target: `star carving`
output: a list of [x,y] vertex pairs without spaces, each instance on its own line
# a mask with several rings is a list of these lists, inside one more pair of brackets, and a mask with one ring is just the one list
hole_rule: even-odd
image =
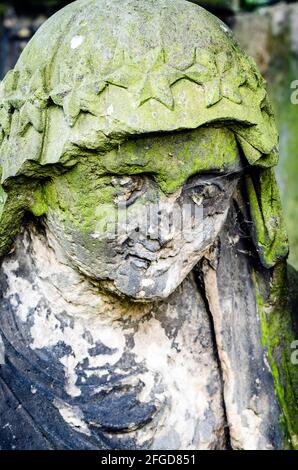
[[133,61],[128,60],[117,70],[111,74],[105,77],[106,82],[113,85],[125,88],[135,96],[136,104],[139,107],[150,99],[155,99],[169,108],[173,110],[174,102],[173,95],[171,90],[171,86],[180,79],[185,77],[184,72],[172,66],[166,62],[164,49],[158,47],[148,51],[148,53],[142,57]]
[[106,83],[100,80],[97,82],[91,79],[82,80],[79,76],[75,76],[71,84],[60,84],[51,92],[50,96],[55,104],[62,107],[67,121],[70,126],[73,127],[81,111],[88,112],[91,114],[96,115],[98,111],[98,108],[96,104],[97,97],[104,89],[107,86]]
[[242,73],[245,77],[245,82],[250,89],[254,91],[255,91],[259,88],[265,88],[266,84],[266,81],[261,74],[254,60],[254,59],[249,56],[247,56],[245,61],[241,61],[241,69]]
[[204,86],[206,106],[209,107],[219,102],[222,98],[226,98],[235,103],[241,104],[242,100],[239,88],[245,81],[244,75],[240,71],[232,55],[226,53],[212,54],[202,51],[199,55],[198,50],[194,50],[192,64],[183,70],[174,66],[167,62],[164,48],[158,47],[149,50],[143,57],[131,59],[128,53],[117,46],[113,58],[100,70],[98,70],[98,63],[107,62],[99,59],[94,66],[94,60],[90,59],[78,65],[75,72],[66,73],[64,68],[64,76],[60,78],[60,83],[50,94],[52,101],[63,108],[68,124],[73,127],[81,111],[90,113],[96,116],[99,112],[98,96],[105,90],[108,85],[112,85],[126,89],[134,96],[136,107],[139,107],[151,99],[158,101],[170,109],[174,109],[174,101],[171,86],[183,77]]
[[100,94],[110,85],[126,89],[134,98],[135,106],[139,107],[150,100],[156,100],[171,110],[175,109],[172,86],[181,79],[187,79],[203,87],[206,107],[210,107],[218,103],[224,98],[236,104],[242,104],[240,87],[245,84],[253,90],[263,86],[262,79],[254,64],[236,57],[232,53],[222,52],[215,54],[202,50],[194,49],[192,54],[187,63],[181,66],[168,62],[165,51],[161,46],[149,50],[142,57],[131,58],[128,52],[117,46],[108,61],[106,57],[96,57],[97,51],[92,58],[81,58],[75,68],[64,63],[58,74],[58,84],[51,91],[47,91],[47,79],[49,72],[46,67],[40,67],[33,75],[27,70],[9,72],[4,80],[0,85],[0,143],[10,132],[11,115],[16,108],[19,112],[19,133],[24,134],[31,125],[40,133],[44,131],[45,121],[45,112],[50,100],[58,106],[62,107],[67,123],[73,128],[81,112],[89,113],[95,116],[100,116],[101,107]]
[[206,107],[210,107],[221,101],[222,97],[241,105],[242,99],[239,89],[239,87],[245,83],[245,77],[240,71],[236,63],[230,54],[223,52],[216,55],[210,54],[204,51],[199,53],[196,49],[194,62],[192,66],[185,70],[186,77],[204,87]]
[[10,131],[11,115],[10,110],[3,106],[0,109],[0,142],[1,144],[3,140],[5,135],[9,135]]
[[[101,70],[96,72],[95,59],[90,59],[79,64],[74,74],[72,73],[63,73],[58,86],[54,88],[50,94],[52,101],[57,105],[62,107],[68,124],[73,127],[81,111],[89,113],[96,116],[99,112],[98,94],[99,96],[109,84],[104,77],[124,65],[124,53],[121,49],[116,48],[113,58]],[[98,63],[104,62],[98,58]]]
[[67,121],[71,128],[74,126],[81,111],[88,112],[91,114],[95,115],[98,110],[94,101],[96,100],[98,94],[104,89],[106,85],[99,87],[92,83],[87,83],[75,82],[73,86],[67,85],[58,85],[51,94],[51,98],[55,104],[62,107]]
[[38,132],[42,132],[44,128],[44,119],[43,112],[47,105],[48,99],[48,94],[46,93],[45,76],[45,68],[40,68],[31,76],[27,70],[24,71],[21,78],[19,71],[12,71],[8,73],[3,83],[2,108],[0,114],[0,123],[3,131],[8,135],[10,131],[10,120],[13,109],[19,110],[19,133],[24,134],[31,124]]
[[16,92],[20,75],[19,71],[10,70],[5,77],[5,79],[1,82],[0,93],[0,97],[3,107],[4,105],[7,109],[8,108],[13,106],[12,102],[14,95],[15,97],[17,92]]
[[140,106],[150,99],[156,99],[172,110],[174,103],[171,87],[177,80],[184,77],[184,73],[176,68],[166,63],[164,50],[160,48],[151,49],[145,56],[136,60],[132,61],[124,50],[117,47],[111,61],[103,68],[99,71],[97,81],[95,78],[94,67],[92,63],[81,65],[82,73],[77,70],[70,82],[69,77],[65,80],[61,80],[62,84],[58,85],[50,94],[51,98],[55,104],[62,106],[67,120],[70,126],[74,125],[81,111],[88,112],[94,115],[98,115],[99,111],[98,95],[102,93],[108,85],[114,85],[126,89],[134,95],[137,106]]
[[1,144],[4,139],[5,135],[9,135],[10,131],[11,119],[11,115],[13,108],[10,100],[12,96],[15,91],[19,77],[19,72],[13,71],[9,71],[4,79],[1,83],[0,88],[0,101],[1,105],[0,110],[0,140]]
[[20,134],[24,134],[28,128],[28,127],[32,125],[36,131],[40,133],[44,131],[45,119],[44,111],[47,106],[49,96],[46,90],[46,68],[39,68],[28,81],[28,87],[25,86],[24,95],[24,102],[20,110],[20,126],[19,130]]

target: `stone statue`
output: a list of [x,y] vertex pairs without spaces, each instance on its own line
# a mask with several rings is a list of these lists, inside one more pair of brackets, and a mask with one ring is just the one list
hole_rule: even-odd
[[295,337],[295,326],[287,300],[286,261],[288,247],[273,168],[278,160],[276,129],[264,82],[252,60],[240,50],[227,27],[200,7],[183,0],[79,0],[64,8],[43,25],[25,49],[16,66],[1,83],[0,102],[1,219],[0,234],[1,271],[0,328],[0,445],[2,449],[275,449],[298,447],[297,367],[290,362],[291,344]]

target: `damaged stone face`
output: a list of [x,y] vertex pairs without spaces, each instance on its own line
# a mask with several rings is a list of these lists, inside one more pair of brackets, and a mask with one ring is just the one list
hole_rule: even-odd
[[[195,131],[129,141],[117,149],[99,157],[86,157],[83,162],[62,176],[56,177],[43,188],[43,202],[46,206],[47,220],[46,225],[75,266],[83,273],[98,281],[101,287],[115,293],[126,295],[133,299],[154,300],[166,298],[177,288],[217,237],[225,219],[242,167],[235,140],[231,132],[220,129],[207,128]],[[197,172],[202,166],[207,173]],[[86,193],[89,199],[86,205]]]
[[1,298],[0,303],[1,362],[0,447],[7,449],[128,449],[275,449],[293,447],[297,444],[297,406],[293,397],[292,380],[285,384],[288,363],[287,346],[294,333],[290,325],[290,313],[282,302],[286,279],[283,272],[288,249],[273,168],[277,161],[277,134],[264,82],[252,61],[239,49],[227,27],[196,5],[181,0],[133,1],[80,0],[69,5],[41,28],[1,86],[0,114],[2,183],[0,197]]

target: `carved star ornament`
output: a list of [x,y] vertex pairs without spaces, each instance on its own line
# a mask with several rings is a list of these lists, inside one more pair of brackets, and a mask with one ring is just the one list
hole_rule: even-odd
[[[94,64],[93,58],[85,59],[78,63],[75,70],[68,70],[64,63],[58,86],[51,90],[47,91],[47,68],[40,68],[31,77],[28,71],[13,71],[9,73],[1,84],[0,95],[0,137],[9,134],[11,114],[15,108],[20,111],[19,132],[23,134],[32,125],[38,132],[42,132],[45,124],[44,111],[50,100],[55,104],[62,107],[67,121],[70,126],[74,126],[81,111],[95,115],[99,115],[99,96],[109,85],[124,88],[132,95],[135,107],[139,107],[151,99],[156,100],[172,111],[175,105],[171,87],[178,81],[182,79],[187,79],[203,87],[206,107],[214,106],[224,98],[240,105],[242,100],[239,88],[248,80],[247,73],[240,68],[237,59],[230,53],[222,52],[215,54],[202,50],[194,49],[191,62],[186,66],[180,68],[168,62],[165,49],[159,47],[151,49],[141,57],[132,59],[126,51],[116,48],[114,55],[111,60],[98,72],[98,64]],[[24,85],[18,86],[21,77]]]

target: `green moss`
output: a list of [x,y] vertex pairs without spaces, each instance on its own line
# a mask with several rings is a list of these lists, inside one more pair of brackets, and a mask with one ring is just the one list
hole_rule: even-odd
[[52,182],[48,182],[44,185],[42,203],[38,203],[38,206],[47,207],[46,212],[53,211],[57,214],[61,221],[82,233],[87,234],[95,230],[95,225],[101,225],[106,218],[108,212],[112,213],[116,210],[113,201],[118,194],[119,188],[113,186],[111,183],[112,176],[99,176],[92,172],[92,168],[85,164],[78,164],[76,167],[65,174],[55,178]]
[[7,194],[4,190],[0,184],[0,219],[2,216],[4,207],[7,200]]
[[253,228],[253,236],[257,250],[260,256],[262,263],[265,267],[270,268],[275,265],[278,261],[286,257],[289,249],[288,244],[288,238],[284,223],[281,204],[278,187],[275,179],[275,175],[273,169],[265,169],[254,173],[251,177],[247,177],[246,184],[251,216],[254,223]]
[[[233,133],[227,129],[215,128],[202,128],[194,131],[132,139],[112,150],[102,155],[98,155],[91,152],[77,158],[78,163],[71,169],[62,175],[54,176],[35,192],[34,203],[31,208],[31,212],[36,216],[46,214],[50,211],[57,213],[61,221],[76,229],[82,234],[87,234],[94,231],[96,226],[101,233],[118,214],[118,208],[115,200],[124,193],[124,188],[113,180],[113,176],[144,175],[150,175],[157,183],[156,190],[151,189],[146,197],[160,198],[179,189],[190,176],[199,172],[210,171],[220,172],[237,170],[240,166],[236,141]],[[142,197],[134,205],[142,203]]]
[[[8,252],[14,240],[20,229],[25,214],[32,204],[34,197],[34,192],[36,189],[38,183],[35,181],[27,181],[25,187],[23,181],[15,180],[7,192],[0,186],[0,258]],[[2,209],[4,205],[5,210]]]
[[262,344],[266,349],[275,387],[276,394],[278,398],[282,412],[281,421],[287,439],[286,446],[298,450],[298,368],[291,363],[291,344],[295,340],[293,324],[291,316],[291,312],[287,300],[288,296],[288,292],[286,288],[287,282],[286,263],[280,263],[273,271],[271,281],[270,293],[268,297],[262,290],[261,282],[257,274],[255,278],[257,305],[261,324]]
[[127,174],[150,173],[154,175],[163,192],[171,193],[179,189],[190,176],[199,172],[215,171],[220,172],[236,169],[239,164],[236,140],[233,133],[227,129],[221,128],[204,127],[193,131],[145,137],[134,138],[124,143],[101,157],[100,167],[104,171],[117,174]]
[[33,198],[33,203],[34,204],[30,205],[30,210],[32,214],[36,217],[39,217],[46,214],[47,212],[48,206],[45,200],[44,195],[44,191],[41,185],[35,190]]

